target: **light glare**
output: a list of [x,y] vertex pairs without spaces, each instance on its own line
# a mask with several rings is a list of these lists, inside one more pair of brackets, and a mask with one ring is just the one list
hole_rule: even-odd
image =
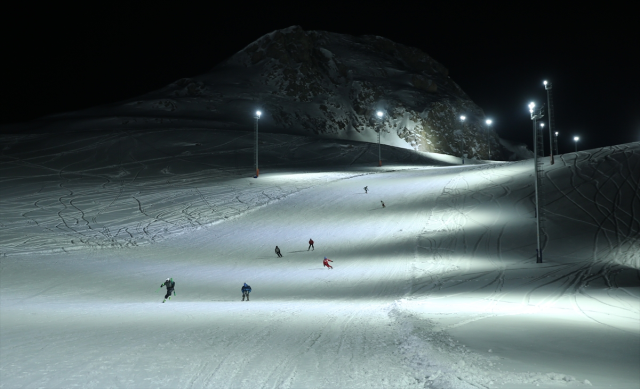
[[257,111],[256,114],[259,118],[261,115],[261,111]]
[[492,124],[492,120],[491,119],[487,119],[486,122],[487,125],[491,125]]
[[576,135],[574,138],[575,139],[573,140],[577,142],[579,139],[578,135],[577,137]]
[[377,116],[380,118],[384,117],[383,116],[383,112],[379,111],[377,111]]
[[460,118],[463,122],[466,118],[466,116],[462,115],[461,114]]

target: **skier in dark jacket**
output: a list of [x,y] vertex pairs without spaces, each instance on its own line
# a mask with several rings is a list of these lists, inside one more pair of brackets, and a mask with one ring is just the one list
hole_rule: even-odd
[[244,301],[246,296],[246,301],[249,301],[249,294],[251,291],[251,287],[246,283],[245,282],[241,289],[242,293],[242,301]]
[[314,245],[314,241],[310,238],[309,242],[309,246],[308,250],[309,252],[309,249],[313,248],[313,250],[315,250]]
[[276,246],[275,250],[275,254],[276,253],[278,257],[282,257],[280,250],[278,246]]
[[167,292],[164,298],[163,303],[168,299],[170,300],[172,293],[175,295],[175,290],[174,292],[175,284],[175,283],[172,278],[167,278],[163,284],[161,284],[161,287],[165,286],[167,291]]

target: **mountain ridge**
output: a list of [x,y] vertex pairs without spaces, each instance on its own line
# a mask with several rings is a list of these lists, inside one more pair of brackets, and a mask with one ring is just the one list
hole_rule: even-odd
[[[291,26],[262,36],[206,73],[195,77],[180,79],[158,90],[127,100],[81,111],[56,115],[20,127],[32,128],[38,124],[46,128],[59,125],[77,129],[111,129],[155,126],[159,128],[213,128],[245,131],[253,128],[253,113],[259,109],[264,113],[260,121],[260,132],[286,133],[370,142],[377,142],[378,132],[381,128],[381,143],[421,151],[483,159],[518,159],[529,155],[512,147],[484,124],[485,114],[449,76],[447,68],[422,51],[378,36],[366,35],[357,37],[322,31],[304,31],[300,26]],[[378,109],[386,113],[380,122],[374,118]],[[458,118],[464,114],[468,119],[463,124]]]

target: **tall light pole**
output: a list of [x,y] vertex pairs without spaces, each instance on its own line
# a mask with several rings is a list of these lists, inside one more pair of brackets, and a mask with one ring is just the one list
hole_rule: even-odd
[[543,83],[547,92],[547,104],[548,110],[549,128],[550,150],[550,163],[554,165],[553,143],[552,134],[552,130],[554,126],[553,119],[554,115],[553,109],[551,92],[552,88],[552,83],[545,80]]
[[380,144],[381,138],[382,124],[383,112],[378,110],[376,114],[379,120],[378,132],[378,136],[379,162],[379,166],[382,166],[381,161],[381,146]]
[[540,215],[539,198],[538,165],[537,140],[537,133],[536,122],[544,116],[540,110],[534,112],[535,105],[532,101],[529,106],[531,117],[533,124],[534,164],[535,202],[535,208],[536,224],[537,240],[536,263],[542,263],[541,231],[540,230]]
[[[544,142],[541,142],[542,149],[540,151],[540,156],[543,157],[544,157]],[[543,131],[544,129],[545,123],[540,123],[540,130]],[[552,150],[551,153],[552,154],[553,154]]]
[[576,153],[578,149],[577,148],[577,144],[579,140],[579,137],[577,136],[574,137],[575,147],[575,151]]
[[558,142],[557,138],[559,133],[557,131],[553,134],[555,134],[554,143],[555,149],[554,147],[555,153],[555,155],[559,155],[558,146]]
[[257,178],[259,175],[258,153],[258,123],[261,116],[261,111],[256,111],[255,120],[255,154],[254,158],[255,162],[255,166],[256,174],[254,178]]
[[461,155],[462,164],[466,163],[465,162],[465,155],[464,150],[465,146],[464,137],[464,123],[466,119],[466,116],[462,115],[460,117],[461,125],[462,129],[461,130],[461,151],[462,157]]
[[489,129],[490,125],[491,127],[492,121],[491,119],[487,119],[486,121],[487,127],[487,142],[489,150],[489,159],[491,159],[491,150],[490,144]]

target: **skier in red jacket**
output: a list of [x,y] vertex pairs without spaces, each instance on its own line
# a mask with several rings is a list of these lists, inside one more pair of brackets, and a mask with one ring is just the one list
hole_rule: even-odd
[[333,268],[328,262],[333,262],[333,261],[329,259],[326,257],[325,256],[323,263],[324,266],[330,269],[334,269]]
[[314,246],[314,241],[310,238],[309,242],[309,246],[308,250],[309,252],[309,249],[313,248],[313,250],[315,249]]

